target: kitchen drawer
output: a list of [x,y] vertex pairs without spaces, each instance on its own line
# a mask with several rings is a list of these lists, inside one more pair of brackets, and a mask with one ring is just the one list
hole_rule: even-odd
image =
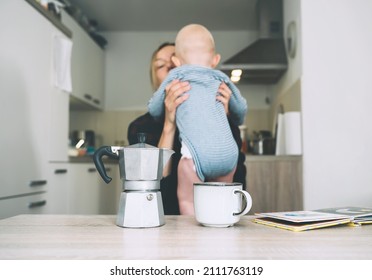
[[[22,195],[26,194],[30,194],[44,192],[47,190],[48,180],[44,176],[37,174],[34,177],[32,174],[28,174],[31,170],[35,169],[36,164],[28,168],[20,163],[19,165],[21,166],[20,170],[22,170],[21,174],[14,175],[14,171],[13,174],[10,169],[8,172],[7,168],[13,165],[9,164],[3,168],[2,167],[2,171],[5,171],[3,177],[1,177],[0,195],[0,199],[5,199],[9,197],[13,197]],[[37,172],[41,173],[42,171],[37,170],[35,173]],[[33,178],[35,179],[29,179]]]
[[45,192],[40,194],[36,194],[18,197],[4,199],[0,199],[0,219],[6,218],[17,215],[24,214],[43,214],[47,203],[46,196]]

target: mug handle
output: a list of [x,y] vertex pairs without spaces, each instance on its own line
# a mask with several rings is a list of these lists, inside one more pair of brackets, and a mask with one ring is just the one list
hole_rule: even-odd
[[233,213],[233,216],[240,216],[244,215],[248,213],[252,206],[252,199],[249,193],[246,191],[238,189],[236,189],[235,191],[234,189],[234,194],[241,194],[243,198],[244,198],[246,203],[245,202],[245,207],[241,211],[237,213]]

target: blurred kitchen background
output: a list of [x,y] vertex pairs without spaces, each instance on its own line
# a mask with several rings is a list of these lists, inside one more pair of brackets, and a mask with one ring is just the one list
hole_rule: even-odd
[[[192,22],[204,24],[213,33],[218,51],[222,57],[219,67],[228,74],[237,66],[244,69],[237,85],[248,102],[249,108],[241,138],[251,141],[261,137],[282,139],[283,131],[277,127],[292,114],[296,113],[296,152],[287,153],[287,147],[276,156],[272,149],[246,149],[247,187],[254,201],[250,214],[255,212],[312,209],[342,206],[361,206],[372,207],[372,174],[369,169],[372,164],[372,130],[367,122],[371,117],[372,90],[370,75],[372,34],[370,30],[372,2],[368,0],[228,0],[105,0],[1,0],[0,5],[0,35],[4,42],[0,47],[0,125],[2,129],[0,148],[2,156],[0,172],[0,218],[25,213],[115,214],[121,186],[116,162],[108,161],[107,166],[114,180],[108,187],[98,175],[90,155],[101,145],[127,145],[127,129],[130,122],[146,111],[147,103],[153,92],[150,85],[149,66],[152,53],[164,41],[173,41],[179,28]],[[80,149],[75,146],[85,140]]]
[[[297,36],[297,56],[287,59],[284,28],[291,22],[299,21],[295,6],[291,5],[284,7],[281,1],[234,0],[229,2],[221,0],[211,2],[207,1],[97,1],[65,0],[70,7],[69,11],[84,22],[83,12],[86,17],[95,20],[97,33],[107,41],[103,48],[104,56],[104,97],[99,108],[75,105],[70,111],[70,132],[77,130],[92,130],[96,133],[98,145],[118,145],[127,144],[127,127],[132,120],[145,112],[147,103],[152,94],[149,75],[149,65],[152,53],[162,42],[168,41],[173,42],[178,30],[188,23],[197,22],[205,25],[211,30],[215,38],[217,50],[222,55],[222,63],[260,38],[273,38],[281,42],[282,47],[268,46],[274,53],[278,52],[285,69],[281,74],[287,77],[280,81],[281,76],[276,73],[269,75],[274,70],[270,68],[255,74],[258,79],[252,79],[250,73],[247,74],[250,80],[243,78],[237,85],[248,102],[249,108],[245,124],[247,128],[244,132],[244,137],[253,139],[253,132],[263,130],[274,132],[274,122],[279,102],[286,111],[301,111],[300,76],[300,36],[299,32],[292,36]],[[277,65],[278,61],[265,61],[265,57],[260,61],[251,61],[247,67],[260,68],[263,63]],[[243,57],[237,64],[247,64]],[[258,56],[261,54],[257,53],[250,56]],[[226,71],[227,75],[232,71]]]

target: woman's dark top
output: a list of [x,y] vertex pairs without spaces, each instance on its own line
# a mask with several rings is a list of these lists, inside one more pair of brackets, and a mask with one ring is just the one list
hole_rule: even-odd
[[[181,157],[180,148],[181,148],[181,144],[179,140],[178,128],[176,131],[173,149],[175,152],[171,158],[172,165],[171,170],[171,174],[161,180],[161,191],[165,215],[180,215],[177,194],[177,170],[179,161]],[[163,128],[164,122],[163,120],[159,121],[154,120],[152,116],[148,113],[146,113],[133,121],[128,128],[128,140],[130,145],[138,143],[137,133],[146,133],[146,143],[157,147]],[[243,184],[243,190],[246,185],[246,179],[245,154],[241,152],[239,152],[238,162],[236,171],[234,175],[234,182],[239,182]],[[240,136],[240,131],[238,127],[233,125],[229,122],[232,133],[240,151],[242,143]]]

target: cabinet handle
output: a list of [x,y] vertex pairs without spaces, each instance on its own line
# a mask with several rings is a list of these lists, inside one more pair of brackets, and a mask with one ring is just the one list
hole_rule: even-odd
[[96,172],[96,168],[88,168],[88,172],[91,173],[92,173]]
[[92,100],[92,96],[89,94],[84,94],[84,98],[88,100]]
[[67,173],[67,169],[57,169],[53,172],[56,174],[63,174]]
[[40,200],[42,201],[31,202],[29,203],[28,208],[35,208],[40,207],[46,205],[46,202],[48,201],[44,200]]
[[33,180],[35,181],[30,181],[29,186],[31,187],[35,187],[42,186],[47,184],[47,180]]
[[93,102],[98,105],[100,105],[100,100],[96,99],[94,99]]

